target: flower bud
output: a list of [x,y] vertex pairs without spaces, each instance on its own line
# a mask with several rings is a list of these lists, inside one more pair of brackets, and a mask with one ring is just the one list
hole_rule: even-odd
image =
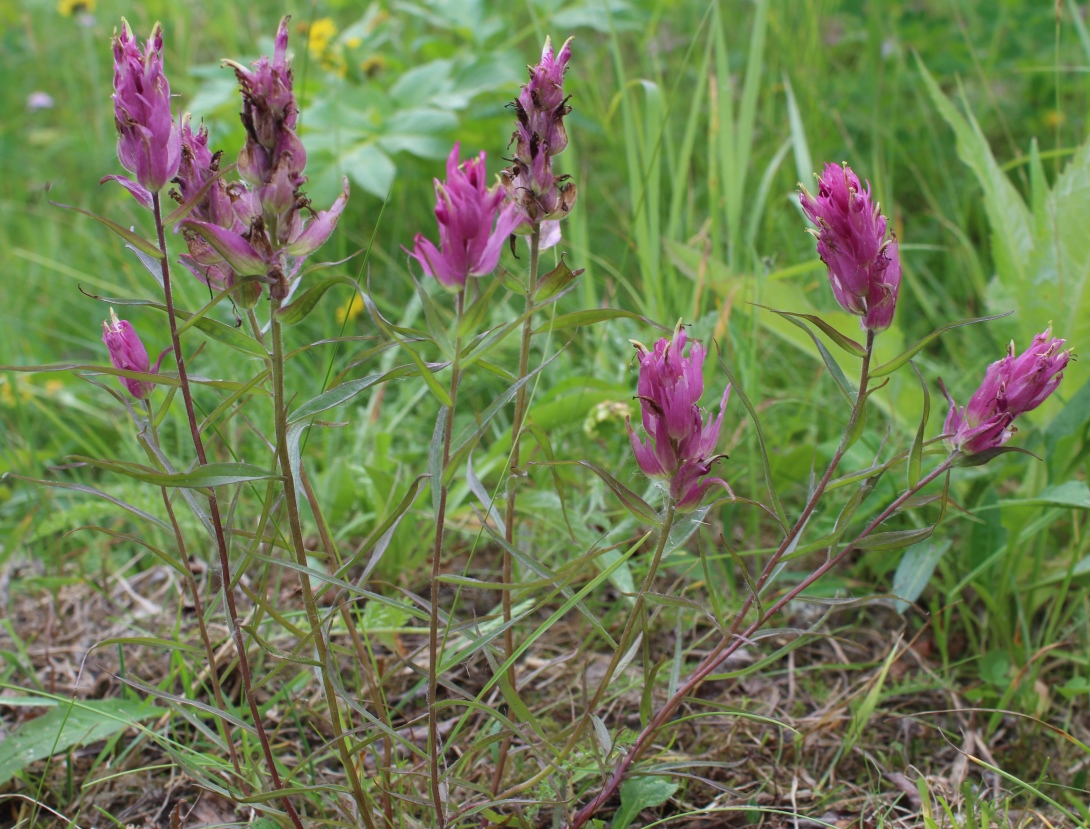
[[[118,319],[112,308],[109,321],[103,321],[103,341],[107,347],[111,363],[115,368],[144,373],[151,373],[150,360],[143,344],[128,321]],[[121,377],[120,381],[134,398],[141,400],[146,399],[155,387],[154,383]]]

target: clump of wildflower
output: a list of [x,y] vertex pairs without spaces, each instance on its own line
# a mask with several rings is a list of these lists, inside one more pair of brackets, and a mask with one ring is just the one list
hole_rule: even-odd
[[121,182],[144,206],[151,207],[151,195],[159,192],[176,175],[181,155],[180,130],[172,115],[169,84],[163,71],[162,58],[163,44],[162,27],[156,24],[142,52],[126,21],[122,20],[122,32],[113,39],[114,65],[114,106],[116,127],[119,134],[118,155],[122,165],[136,176],[135,182],[119,176],[106,177]]
[[718,417],[704,419],[698,404],[703,392],[703,366],[705,351],[700,342],[694,342],[687,356],[683,353],[688,339],[679,321],[672,339],[660,338],[652,351],[634,341],[640,365],[637,396],[640,401],[643,426],[648,438],[646,443],[639,438],[626,417],[626,426],[636,459],[642,471],[650,477],[669,481],[669,492],[678,509],[687,510],[697,507],[705,492],[714,484],[721,485],[734,497],[728,484],[720,478],[705,478],[716,461],[726,456],[716,452],[724,411],[729,399],[731,385],[727,385],[723,393]]
[[484,152],[463,162],[459,162],[460,144],[455,143],[447,160],[447,177],[445,182],[434,181],[436,197],[435,215],[438,222],[440,243],[439,249],[421,233],[416,234],[411,255],[418,261],[425,272],[434,277],[447,289],[457,292],[465,287],[468,276],[481,276],[492,272],[497,265],[503,244],[521,219],[514,204],[504,204],[504,191],[499,185],[488,188]]
[[850,167],[829,164],[823,169],[816,198],[801,186],[800,201],[804,211],[818,229],[810,231],[817,237],[817,250],[827,268],[834,296],[844,310],[861,317],[861,326],[866,330],[877,332],[887,329],[893,320],[901,279],[901,269],[896,238],[886,239],[886,222],[877,203],[872,204],[869,182],[865,190]]
[[513,104],[517,119],[517,128],[511,138],[516,150],[511,167],[501,173],[509,201],[519,207],[520,221],[515,232],[528,233],[536,226],[541,232],[543,248],[560,241],[559,221],[569,213],[576,200],[577,188],[568,175],[556,176],[553,171],[553,158],[565,149],[568,141],[563,118],[572,111],[563,92],[563,79],[571,54],[571,37],[564,43],[559,53],[554,55],[551,40],[547,37],[539,64],[529,68],[530,81],[522,87],[520,94]]
[[328,211],[315,212],[301,188],[305,182],[306,151],[295,130],[299,111],[293,90],[293,77],[287,54],[289,17],[281,21],[276,38],[273,58],[262,57],[249,68],[233,63],[243,97],[241,118],[248,137],[238,159],[238,171],[251,190],[240,187],[228,193],[241,225],[224,226],[209,220],[189,220],[182,225],[205,240],[238,276],[261,275],[270,286],[270,294],[279,301],[287,298],[304,259],[320,247],[332,233],[349,198],[348,178],[343,179],[343,191]]
[[[110,321],[103,321],[103,341],[107,348],[112,365],[118,369],[146,373],[158,372],[158,362],[153,372],[146,349],[130,323],[119,319],[111,308]],[[141,400],[146,399],[154,389],[155,383],[120,377],[120,381],[134,398]]]
[[944,428],[948,448],[964,455],[971,455],[1000,447],[1009,440],[1015,430],[1013,422],[1018,415],[1035,409],[1056,389],[1072,356],[1070,349],[1062,349],[1065,340],[1051,337],[1051,327],[1036,336],[1025,352],[1016,356],[1014,342],[1010,343],[1006,357],[988,366],[983,382],[965,407],[958,407],[947,391],[943,388],[950,405]]

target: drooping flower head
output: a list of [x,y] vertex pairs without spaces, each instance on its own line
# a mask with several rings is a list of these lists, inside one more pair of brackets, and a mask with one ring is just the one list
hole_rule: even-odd
[[114,106],[116,126],[119,134],[118,155],[122,165],[136,176],[135,189],[132,182],[118,178],[141,202],[150,206],[150,194],[159,192],[176,174],[180,160],[181,146],[179,128],[172,115],[169,84],[163,70],[162,60],[163,40],[161,25],[156,24],[142,52],[126,21],[122,20],[121,32],[113,38],[114,66]]
[[886,222],[877,203],[872,204],[869,182],[865,189],[850,167],[826,164],[815,198],[801,184],[800,203],[808,217],[816,226],[817,250],[827,268],[834,296],[844,310],[861,317],[861,327],[874,332],[885,330],[892,322],[901,280],[901,269],[896,238],[886,239]]
[[648,438],[646,443],[639,438],[627,419],[626,426],[639,467],[649,476],[670,481],[670,495],[680,509],[696,508],[708,487],[718,483],[730,492],[729,486],[720,478],[701,479],[709,473],[715,461],[725,456],[715,452],[731,387],[727,385],[723,393],[718,417],[703,416],[698,403],[703,392],[703,364],[706,352],[699,342],[693,343],[687,356],[684,352],[688,337],[679,322],[672,339],[660,338],[652,351],[634,341],[640,365],[637,396],[640,401],[643,426]]
[[468,276],[483,276],[495,270],[503,244],[521,218],[514,204],[504,204],[504,190],[498,185],[488,188],[484,152],[463,162],[459,162],[460,144],[456,142],[447,160],[447,177],[445,182],[435,181],[436,204],[435,213],[439,228],[439,249],[422,234],[416,234],[411,254],[421,265],[424,271],[433,276],[447,289],[458,291],[465,287]]
[[1051,337],[1051,327],[1036,336],[1028,349],[1016,357],[1014,342],[1010,343],[1006,357],[988,366],[983,382],[965,407],[959,408],[947,392],[950,407],[944,428],[947,447],[967,456],[1002,446],[1014,433],[1013,421],[1019,415],[1037,408],[1057,387],[1072,356],[1070,349],[1062,350],[1065,340]]
[[[103,342],[107,347],[111,363],[115,368],[145,373],[152,373],[150,361],[145,347],[129,322],[118,318],[111,308],[110,321],[103,321]],[[147,398],[155,387],[154,383],[121,377],[120,381],[134,398],[142,400]]]
[[520,222],[515,231],[527,234],[537,225],[545,241],[554,244],[560,239],[558,221],[567,215],[575,204],[577,191],[569,176],[554,176],[552,159],[566,148],[568,141],[563,118],[572,111],[563,92],[563,79],[571,54],[571,37],[564,43],[559,53],[554,54],[551,40],[547,37],[539,64],[529,68],[530,79],[513,103],[518,125],[512,136],[515,152],[511,167],[501,173],[509,201],[519,206]]
[[228,186],[226,191],[243,228],[219,223],[214,218],[183,221],[183,228],[201,237],[239,276],[262,275],[270,285],[270,294],[279,301],[288,298],[304,258],[319,248],[333,232],[349,197],[348,178],[343,179],[343,191],[328,211],[315,211],[301,189],[305,181],[306,151],[295,131],[298,109],[292,86],[293,78],[287,54],[289,17],[284,17],[278,27],[273,58],[262,57],[248,68],[229,61],[237,75],[243,98],[241,118],[248,135],[237,164],[244,182]]

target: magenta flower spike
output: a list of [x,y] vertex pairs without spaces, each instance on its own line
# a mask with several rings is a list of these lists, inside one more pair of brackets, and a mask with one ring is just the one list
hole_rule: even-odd
[[436,204],[435,213],[439,228],[440,245],[439,249],[421,233],[416,235],[411,256],[416,259],[426,273],[436,278],[444,288],[458,293],[465,287],[468,276],[482,276],[491,273],[497,265],[503,244],[520,220],[516,205],[504,203],[504,191],[500,185],[488,187],[484,153],[460,163],[460,143],[455,143],[447,160],[447,177],[445,182],[435,181]]
[[[264,56],[247,68],[229,61],[239,81],[243,102],[241,117],[248,137],[237,161],[242,181],[213,189],[204,212],[196,211],[181,224],[191,251],[183,261],[203,281],[229,285],[234,276],[260,276],[270,287],[270,294],[281,302],[291,295],[304,259],[319,248],[332,234],[349,198],[349,179],[343,178],[343,191],[328,210],[316,211],[301,189],[308,179],[304,173],[307,152],[295,131],[299,113],[292,86],[293,77],[287,53],[289,17],[280,20],[272,60]],[[192,155],[200,169],[213,172],[197,175],[205,183],[214,172],[216,162],[198,133],[192,142]],[[241,298],[244,308],[257,301],[256,291]],[[193,185],[178,180],[183,192],[193,191]]]
[[522,87],[520,94],[513,104],[517,120],[517,128],[511,138],[516,150],[511,167],[501,173],[509,202],[517,206],[520,216],[516,232],[529,233],[536,225],[541,232],[541,247],[548,247],[560,240],[558,221],[568,214],[576,201],[577,189],[567,176],[555,176],[553,170],[553,158],[566,148],[568,140],[563,118],[572,111],[563,89],[563,79],[571,54],[572,37],[566,41],[559,52],[554,54],[551,40],[547,37],[539,64],[529,68],[530,81]]
[[163,70],[162,61],[163,39],[161,26],[156,24],[142,52],[127,23],[123,18],[121,32],[113,41],[114,63],[114,106],[116,127],[119,134],[118,155],[122,165],[136,176],[135,183],[122,177],[108,177],[125,185],[141,203],[150,207],[152,194],[160,191],[177,173],[181,155],[181,142],[179,128],[172,115],[169,84]]
[[967,406],[959,408],[944,388],[950,407],[944,427],[947,447],[964,455],[971,455],[1000,447],[1009,440],[1015,430],[1013,422],[1018,415],[1036,408],[1056,389],[1072,356],[1070,349],[1062,350],[1065,340],[1052,337],[1050,328],[1036,336],[1028,349],[1016,357],[1013,341],[1009,346],[1007,356],[989,366],[981,385],[971,398]]
[[817,229],[811,231],[817,238],[817,251],[827,267],[834,296],[844,310],[861,318],[861,326],[866,330],[877,332],[888,328],[893,319],[901,281],[901,269],[896,238],[886,239],[887,223],[876,203],[872,204],[869,182],[865,190],[850,167],[830,164],[823,170],[816,198],[801,186],[800,201],[802,208]]
[[721,485],[734,497],[728,484],[720,478],[701,479],[708,474],[716,461],[726,456],[715,452],[731,387],[727,385],[722,395],[718,417],[704,419],[698,404],[703,392],[703,366],[705,351],[699,341],[693,344],[688,355],[683,354],[688,337],[679,322],[672,339],[660,338],[652,351],[634,341],[640,363],[637,396],[640,401],[643,426],[649,438],[645,443],[638,437],[628,420],[626,426],[637,462],[645,475],[670,481],[670,495],[679,510],[690,510],[698,506],[705,492],[714,484]]
[[[145,373],[153,373],[146,349],[129,322],[118,318],[111,307],[110,321],[103,321],[103,342],[107,347],[111,363],[115,368]],[[155,387],[154,383],[122,377],[119,379],[133,397],[140,400],[146,399]]]

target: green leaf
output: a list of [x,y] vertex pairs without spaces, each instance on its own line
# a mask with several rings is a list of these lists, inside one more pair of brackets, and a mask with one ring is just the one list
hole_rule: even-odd
[[953,460],[952,467],[970,467],[981,466],[1002,455],[1010,453],[1018,453],[1033,457],[1040,461],[1040,458],[1027,450],[1017,447],[1001,446],[968,455],[959,455]]
[[157,486],[192,488],[214,487],[259,480],[280,479],[279,475],[272,473],[266,468],[246,463],[217,462],[199,466],[188,472],[165,473],[137,464],[118,461],[106,461],[80,456],[72,456],[72,460],[97,468],[121,474]]
[[802,320],[796,317],[811,315],[802,315],[786,314],[774,311],[808,334],[818,350],[824,363],[828,369],[832,378],[849,403],[854,405],[857,391],[847,379],[839,365],[822,341],[815,334]]
[[679,784],[663,777],[645,776],[636,776],[621,784],[621,805],[615,814],[610,829],[627,829],[643,810],[659,806],[668,801],[678,790]]
[[912,367],[920,381],[923,394],[923,408],[919,427],[909,453],[908,462],[908,489],[915,489],[921,474],[924,437],[930,414],[930,396],[928,388],[923,376],[916,365],[910,361]]
[[945,332],[960,327],[995,320],[1009,316],[1012,312],[1008,311],[1000,314],[957,321],[947,324],[936,329],[893,359],[871,370],[870,377],[877,378],[887,376],[905,364],[929,343]]
[[1061,484],[1050,486],[1036,496],[1026,499],[1014,499],[1001,501],[1001,505],[1035,505],[1069,507],[1076,509],[1090,509],[1090,489],[1085,481],[1077,480],[1072,480]]
[[852,547],[858,550],[875,550],[882,551],[899,549],[919,542],[929,537],[934,532],[934,527],[926,527],[917,529],[893,531],[870,535],[863,539],[854,543]]
[[646,523],[658,526],[662,523],[656,511],[634,492],[625,486],[604,469],[589,461],[584,460],[572,461],[543,462],[538,464],[543,466],[560,465],[578,465],[586,467],[595,473],[613,492],[632,515]]
[[44,715],[26,722],[0,742],[0,785],[5,784],[29,764],[65,751],[74,746],[85,745],[104,739],[140,721],[157,718],[167,713],[165,709],[124,699],[90,700],[57,705],[55,700],[41,699],[37,705],[56,705]]
[[111,220],[84,209],[72,206],[50,201],[53,206],[83,214],[103,224],[122,238],[136,249],[158,260],[162,258],[162,251],[154,244],[128,229]]
[[748,413],[756,431],[761,457],[766,486],[776,514],[782,525],[786,526],[788,521],[774,482],[766,443],[759,417],[755,408],[733,374],[719,356],[718,362],[731,384],[733,396],[737,396]]
[[461,321],[458,327],[458,336],[463,337],[469,337],[477,333],[481,328],[494,306],[492,299],[496,291],[502,283],[500,279],[491,279],[487,288],[463,313]]
[[348,285],[355,291],[359,290],[355,281],[344,275],[328,277],[321,279],[292,301],[289,305],[281,307],[276,313],[277,319],[285,325],[296,325],[308,316],[314,309],[319,301],[330,288],[340,284]]
[[936,566],[951,545],[951,541],[946,539],[936,542],[929,539],[913,545],[906,550],[899,563],[893,579],[892,592],[896,597],[894,604],[896,611],[903,615],[907,610],[920,596],[930,580]]
[[0,366],[0,371],[8,371],[32,374],[68,371],[85,371],[121,377],[168,386],[179,386],[180,382],[174,377],[115,368],[111,366],[104,366],[88,364],[52,364],[50,365],[13,366]]
[[415,374],[415,367],[404,365],[382,374],[372,374],[362,378],[346,382],[318,395],[302,405],[288,416],[287,423],[291,424],[344,404],[369,388],[391,379]]
[[663,331],[670,330],[640,315],[631,312],[618,309],[596,309],[575,312],[559,315],[535,329],[533,333],[535,334],[547,331],[554,331],[569,328],[586,326],[604,321],[621,318],[636,319]]
[[583,270],[572,272],[562,258],[560,263],[551,271],[543,276],[538,282],[533,298],[535,302],[542,302],[559,295]]
[[779,310],[757,303],[752,303],[757,307],[767,310],[786,318],[797,317],[808,321],[818,327],[843,350],[857,357],[864,357],[867,351],[863,345],[843,334],[829,323],[817,315],[784,311]]

